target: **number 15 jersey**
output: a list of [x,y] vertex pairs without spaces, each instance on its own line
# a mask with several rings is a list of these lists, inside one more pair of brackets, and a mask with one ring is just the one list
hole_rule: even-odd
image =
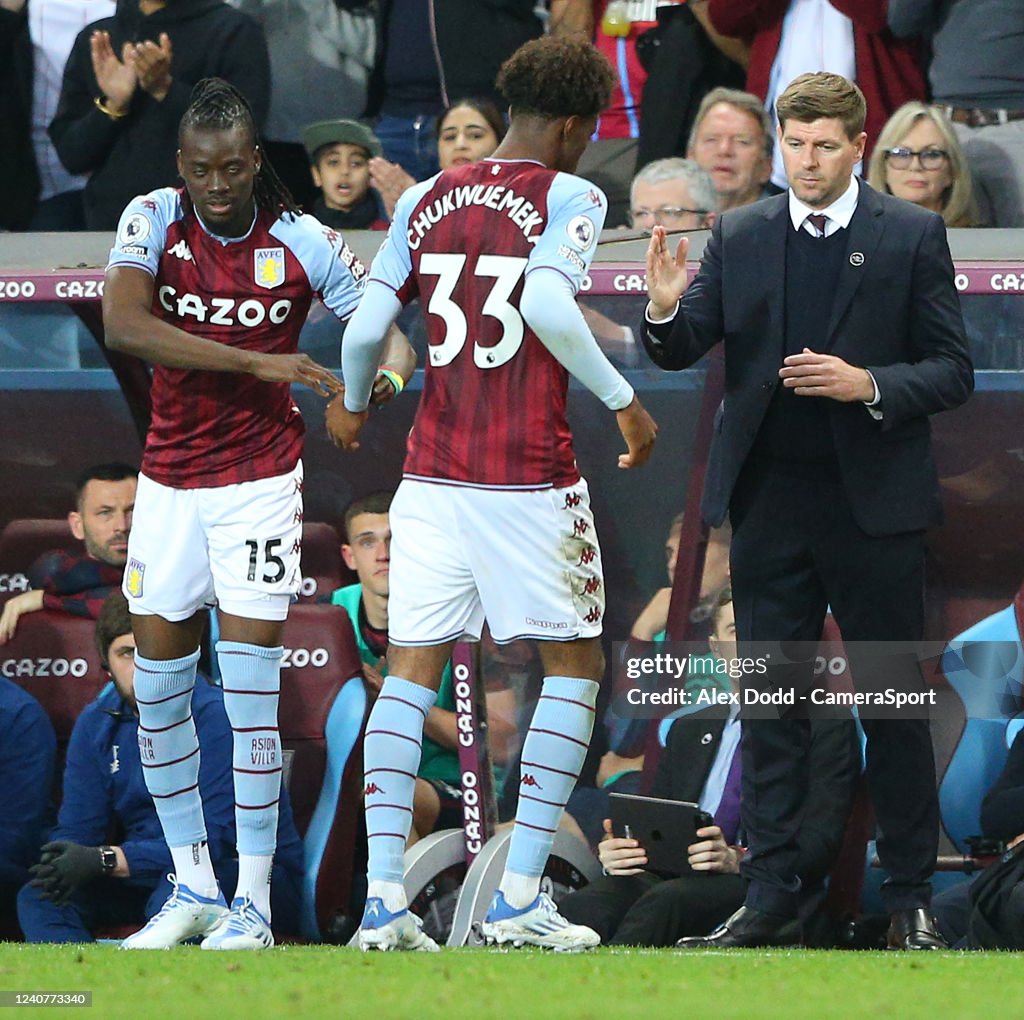
[[580,479],[565,414],[568,374],[524,321],[518,308],[526,275],[539,268],[554,269],[566,277],[577,292],[585,278],[605,216],[606,198],[593,184],[575,176],[554,171],[532,160],[486,160],[442,173],[409,189],[400,199],[389,233],[371,268],[370,278],[391,287],[404,305],[419,296],[426,322],[429,345],[424,389],[408,444],[404,476],[434,482],[504,489],[537,489],[571,486]]

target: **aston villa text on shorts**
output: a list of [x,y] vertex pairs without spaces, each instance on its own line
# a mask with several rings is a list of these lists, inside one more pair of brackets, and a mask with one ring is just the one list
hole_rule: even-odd
[[460,186],[442,195],[423,208],[410,224],[407,236],[409,249],[414,251],[418,249],[425,234],[445,216],[462,208],[474,205],[484,206],[506,214],[519,229],[530,243],[536,243],[543,231],[544,218],[530,201],[522,197],[503,185],[474,184]]

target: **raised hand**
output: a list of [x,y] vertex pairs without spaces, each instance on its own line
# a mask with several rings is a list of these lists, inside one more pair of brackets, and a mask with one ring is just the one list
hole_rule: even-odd
[[383,201],[386,213],[389,219],[393,218],[395,205],[402,194],[417,181],[398,164],[392,163],[381,157],[374,157],[369,161],[370,177],[370,185],[378,191]]
[[317,363],[306,354],[267,354],[255,353],[249,373],[264,381],[298,383],[308,386],[320,395],[326,397],[343,391],[343,384],[327,369]]
[[665,227],[657,225],[653,227],[646,260],[646,282],[650,304],[649,313],[653,319],[664,319],[672,315],[678,301],[686,290],[688,283],[686,260],[690,240],[684,236],[679,242],[674,257],[670,251]]
[[90,54],[94,72],[98,86],[105,99],[105,106],[114,113],[126,112],[137,85],[137,76],[133,64],[135,46],[128,41],[123,45],[121,59],[114,52],[109,33],[97,30],[93,32],[90,38]]
[[161,33],[158,44],[148,40],[136,45],[133,52],[133,64],[140,86],[155,99],[162,101],[170,89],[172,77],[170,72],[173,56],[170,38],[166,33]]
[[649,457],[653,449],[658,427],[635,395],[632,402],[625,408],[616,412],[616,418],[619,429],[627,445],[628,452],[619,456],[617,465],[622,469],[628,469],[642,465]]

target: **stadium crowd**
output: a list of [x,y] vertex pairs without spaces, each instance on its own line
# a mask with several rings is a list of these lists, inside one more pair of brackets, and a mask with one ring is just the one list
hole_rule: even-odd
[[[161,340],[136,341],[154,298],[127,283],[146,259],[132,231],[157,212],[183,263],[201,258],[198,238],[242,238],[250,229],[300,252],[309,280],[276,279],[272,253],[264,267],[271,285],[323,296],[340,321],[352,316],[364,271],[337,232],[409,225],[410,210],[438,171],[463,172],[496,153],[529,162],[527,137],[506,120],[498,70],[531,38],[591,43],[611,61],[610,103],[585,135],[571,123],[554,152],[607,195],[605,226],[652,234],[649,309],[638,329],[653,363],[676,370],[711,346],[709,313],[679,279],[657,288],[686,258],[664,235],[714,229],[719,240],[753,203],[787,194],[795,173],[782,144],[793,81],[824,71],[857,83],[867,104],[863,139],[849,152],[851,171],[895,210],[933,246],[927,268],[942,277],[949,251],[930,227],[1024,227],[1024,4],[1007,0],[516,0],[300,0],[179,0],[0,0],[0,49],[7,102],[0,116],[0,231],[118,231],[107,296],[131,309],[108,314],[108,329],[122,349],[158,364],[158,386],[195,385],[191,371],[237,371],[198,347],[179,363]],[[0,678],[0,784],[9,791],[0,828],[0,930],[34,941],[82,941],[107,935],[139,948],[163,945],[165,911],[187,899],[196,925],[171,941],[206,933],[207,948],[265,948],[276,937],[313,937],[300,918],[310,867],[306,818],[293,819],[288,794],[327,780],[291,772],[268,820],[252,822],[239,803],[239,772],[261,808],[283,766],[284,731],[243,697],[276,712],[284,615],[237,599],[219,623],[191,591],[147,611],[174,625],[132,624],[125,599],[157,588],[128,555],[139,470],[111,463],[82,471],[67,522],[74,544],[45,553],[26,570],[31,589],[5,599],[0,617],[0,657],[36,613],[92,619],[105,685],[60,738],[28,693]],[[566,738],[582,747],[553,826],[586,844],[605,873],[542,922],[628,945],[842,944],[844,922],[828,899],[845,843],[863,815],[863,751],[852,719],[777,732],[761,750],[739,747],[741,722],[728,706],[729,682],[691,675],[689,689],[722,692],[718,706],[642,726],[615,713],[625,682],[617,663],[608,668],[602,696],[584,690],[587,672],[552,676],[530,642],[482,633],[480,659],[499,823],[522,822],[537,792],[524,790],[546,700],[582,705],[589,720]],[[795,577],[813,524],[806,513],[786,532],[767,519],[790,499],[775,484],[814,493],[842,482],[814,438],[823,420],[793,409],[812,354],[794,336],[825,328],[811,310],[785,328],[788,381],[774,392],[752,454],[765,471],[733,492],[734,575],[728,579],[730,531],[723,504],[704,514],[715,527],[692,613],[708,625],[708,662],[733,656],[739,617],[750,641],[784,618],[763,610],[772,597],[791,610],[775,579],[753,568],[767,541],[784,544]],[[364,787],[368,806],[409,813],[400,848],[463,822],[465,784],[452,662],[439,658],[437,700],[388,675],[392,493],[360,495],[336,523],[344,571],[321,601],[345,610],[374,717],[359,722],[379,745],[388,700],[422,714],[422,758],[408,777],[411,808],[370,801],[376,783]],[[973,947],[968,881],[928,901],[928,875],[895,852],[901,811],[915,826],[937,828],[937,815],[909,814],[899,799],[874,806],[889,825],[876,844],[891,881],[881,894],[889,948]],[[901,414],[918,420],[966,400],[971,371],[961,330],[944,323],[942,359],[952,377],[907,381],[879,368],[843,397],[861,417],[853,431]],[[639,793],[696,803],[708,816],[672,873],[646,866],[649,847],[613,827],[609,794]],[[202,148],[208,125],[245,136],[250,120],[274,171],[251,167],[250,205],[209,202],[202,230],[190,226],[170,188],[192,187],[218,158],[245,177],[245,159]],[[867,609],[839,602],[831,584],[857,578],[857,563],[815,560],[802,582],[823,592],[792,632],[809,641],[828,608],[859,637],[919,638],[913,621],[882,636],[864,632]],[[831,239],[852,221],[797,229],[777,257],[788,298],[807,291],[814,259],[838,281],[843,253]],[[911,590],[918,550],[881,542],[925,529],[927,512],[890,527],[850,496],[851,513],[824,542],[867,536],[859,556],[903,557]],[[248,369],[262,384],[303,383],[334,393],[327,429],[351,447],[359,430],[343,416],[365,414],[326,369],[302,354],[286,370]],[[1003,851],[1020,843],[1021,736],[984,805],[982,833]],[[392,919],[406,911],[373,868],[375,828],[351,835],[356,860],[371,860],[369,887],[355,879],[346,911],[358,919],[365,901]],[[630,639],[646,648],[665,640],[682,519],[668,531],[669,581],[637,616]],[[400,396],[411,374],[411,350],[395,329],[368,379],[375,405]],[[251,570],[297,580],[302,502],[280,511],[298,537],[279,553],[252,538]],[[166,802],[187,779],[205,829],[171,843]],[[270,203],[311,213],[329,230],[303,237],[261,220]],[[867,755],[869,792],[917,767],[890,749]],[[535,902],[533,888],[505,876],[495,932]],[[158,457],[143,464],[143,484],[157,463],[162,495],[192,491],[188,470]],[[152,707],[191,692],[192,742],[151,741],[188,720]],[[581,303],[582,320],[608,348],[633,333]],[[155,549],[177,505],[148,494],[146,538]],[[266,740],[266,771],[240,767],[239,732]],[[775,802],[773,756],[811,777]],[[256,448],[226,466],[228,483],[259,484]],[[302,428],[289,418],[276,459],[297,458]],[[231,653],[268,659],[250,675],[220,668]],[[798,471],[778,470],[781,448],[802,450]],[[180,424],[178,407],[157,403],[160,428]],[[882,723],[859,728],[869,748],[883,747]],[[755,307],[732,333],[767,327]],[[397,948],[426,948],[419,932],[402,932]],[[604,400],[620,416],[634,406],[620,392]],[[193,87],[211,77],[228,84],[198,97]],[[931,759],[918,731],[901,739]],[[175,770],[165,789],[152,776],[164,766]],[[574,238],[589,261],[594,237]],[[935,788],[930,765],[915,779]],[[913,852],[936,856],[927,838]],[[935,282],[936,308],[950,296]]]

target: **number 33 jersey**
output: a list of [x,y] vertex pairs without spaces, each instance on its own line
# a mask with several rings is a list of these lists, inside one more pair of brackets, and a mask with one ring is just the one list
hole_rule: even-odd
[[370,277],[392,288],[404,305],[419,296],[426,321],[429,345],[424,390],[408,443],[404,476],[455,484],[512,489],[537,489],[570,486],[580,479],[565,414],[568,374],[523,320],[519,307],[526,275],[540,268],[554,269],[568,278],[577,293],[585,278],[605,218],[606,198],[594,185],[578,177],[553,171],[532,160],[486,160],[442,173],[411,188],[400,198],[389,233],[373,264]]
[[[338,234],[311,216],[289,217],[258,210],[251,229],[243,238],[223,239],[209,232],[177,189],[164,188],[133,200],[123,213],[107,266],[138,267],[155,278],[151,314],[190,334],[227,345],[270,354],[293,354],[314,295],[343,321],[353,313],[365,286],[366,270]],[[174,489],[216,487],[286,474],[301,457],[304,428],[288,382],[265,382],[249,374],[156,366],[153,374],[151,422],[141,468],[147,476]]]

